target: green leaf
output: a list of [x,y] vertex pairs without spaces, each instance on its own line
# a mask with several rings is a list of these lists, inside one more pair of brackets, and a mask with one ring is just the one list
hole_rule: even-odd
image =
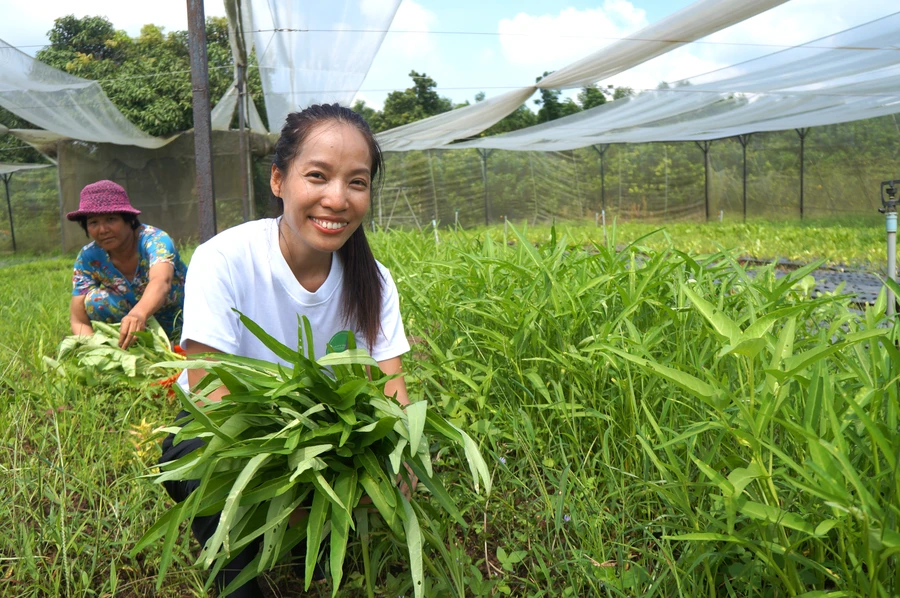
[[812,535],[815,535],[815,528],[809,523],[797,515],[783,510],[772,505],[768,505],[752,501],[747,501],[739,509],[741,513],[754,519],[766,521],[773,523]]
[[378,367],[378,362],[373,359],[366,350],[361,349],[351,349],[338,353],[331,353],[321,357],[316,362],[319,366],[326,367],[336,365],[365,365]]
[[304,589],[308,592],[311,582],[315,566],[318,561],[318,555],[322,537],[323,527],[328,515],[330,502],[323,492],[317,490],[313,496],[313,500],[307,524],[307,549],[305,557],[305,582]]
[[399,474],[403,456],[403,452],[407,445],[407,440],[401,437],[392,451],[389,455],[389,459],[392,467],[392,470],[395,475]]
[[347,511],[349,514],[349,508],[340,498],[336,493],[329,482],[325,478],[320,471],[314,471],[312,481],[319,493],[323,493],[326,497],[334,503],[335,507]]
[[290,479],[291,483],[304,472],[314,468],[316,457],[332,449],[333,444],[320,444],[318,445],[304,446],[291,453],[288,458],[288,465],[292,472]]
[[343,572],[343,565],[346,553],[346,548],[349,536],[349,529],[352,525],[351,518],[351,510],[355,507],[352,503],[358,481],[356,471],[352,470],[340,474],[335,482],[334,488],[344,504],[348,506],[348,510],[332,509],[330,544],[330,562],[333,596],[336,595],[341,583]]
[[614,347],[604,346],[606,350],[649,370],[672,382],[701,399],[710,400],[716,396],[716,390],[709,384],[689,374],[630,354]]
[[265,453],[254,456],[246,465],[238,476],[229,493],[217,527],[215,533],[204,548],[202,552],[206,555],[205,564],[207,568],[212,566],[219,548],[224,546],[225,553],[229,552],[228,532],[236,514],[242,492],[260,467],[270,458],[271,454]]
[[235,312],[239,314],[241,323],[265,346],[281,359],[289,363],[296,363],[298,359],[298,352],[285,345],[267,333],[257,324],[238,310],[234,309]]
[[694,306],[713,327],[715,331],[732,345],[737,345],[740,341],[742,333],[738,325],[725,315],[722,310],[702,298],[689,286],[685,284],[680,288],[691,301]]
[[416,598],[422,598],[424,595],[424,578],[422,558],[422,538],[417,516],[409,503],[401,493],[397,491],[397,498],[401,501],[405,515],[404,519],[404,527],[406,534],[406,541],[409,553],[410,559],[409,565],[414,587]]
[[431,476],[414,460],[408,463],[418,479],[431,493],[436,498],[443,509],[461,526],[468,527],[454,500],[444,487],[439,477],[435,476]]
[[423,400],[407,405],[406,410],[408,421],[410,451],[414,456],[418,451],[419,443],[421,442],[427,415],[427,401]]

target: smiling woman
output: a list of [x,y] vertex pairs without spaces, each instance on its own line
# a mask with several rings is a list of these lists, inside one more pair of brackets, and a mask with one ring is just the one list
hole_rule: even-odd
[[[311,322],[316,359],[323,356],[335,334],[350,329],[386,374],[401,374],[401,357],[409,348],[400,314],[396,287],[388,270],[376,261],[368,245],[362,223],[370,205],[372,188],[383,168],[380,149],[365,119],[347,108],[336,105],[316,105],[288,115],[276,146],[270,181],[272,192],[282,213],[278,218],[250,222],[228,229],[195,249],[186,286],[182,346],[188,354],[221,352],[293,366],[278,356],[241,323],[237,310],[286,346],[297,346],[299,320],[303,315]],[[226,587],[257,554],[258,540],[233,559],[216,578],[220,587]],[[203,438],[194,438],[175,443],[172,434],[164,441],[161,462],[174,461],[203,446]],[[211,537],[218,523],[219,514],[194,518],[192,530],[202,545]],[[199,485],[198,480],[165,483],[171,497],[183,502]],[[388,381],[383,390],[402,404],[409,403],[402,375]],[[206,371],[194,368],[178,380],[185,389],[201,380]],[[253,580],[229,595],[233,598],[261,595]],[[219,401],[227,389],[223,386],[207,396],[210,400]]]
[[187,270],[171,238],[163,231],[140,223],[137,216],[141,212],[132,206],[124,188],[112,181],[102,180],[87,186],[81,192],[79,209],[66,215],[69,220],[78,222],[93,241],[82,248],[75,262],[73,278],[73,294],[70,309],[70,321],[73,335],[92,335],[91,321],[121,322],[119,345],[126,349],[134,340],[133,333],[144,330],[148,319],[153,315],[171,338],[179,332],[184,295],[184,282]]

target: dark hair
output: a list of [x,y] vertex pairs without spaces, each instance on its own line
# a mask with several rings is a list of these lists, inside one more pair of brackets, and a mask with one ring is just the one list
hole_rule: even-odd
[[[129,224],[132,230],[136,230],[141,224],[137,216],[134,214],[122,212],[111,213],[120,216],[128,224]],[[87,229],[87,221],[89,217],[100,215],[101,214],[91,214],[89,215],[80,216],[77,221],[85,232],[86,236],[90,236]]]
[[[352,325],[364,335],[367,344],[370,348],[374,347],[381,325],[381,315],[383,292],[383,279],[366,238],[364,225],[360,225],[338,252],[344,267],[342,286],[343,296],[341,311],[345,324]],[[358,113],[336,104],[313,105],[301,111],[288,114],[280,136],[275,145],[273,164],[282,174],[287,174],[290,165],[299,153],[302,145],[314,127],[329,121],[349,125],[357,129],[366,140],[372,160],[370,189],[375,193],[376,181],[380,181],[384,170],[383,156],[379,145],[366,121]],[[282,215],[284,210],[283,199],[273,194],[276,216]]]

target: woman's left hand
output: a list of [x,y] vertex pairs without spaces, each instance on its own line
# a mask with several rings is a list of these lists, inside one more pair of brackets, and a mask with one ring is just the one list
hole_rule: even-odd
[[145,330],[147,317],[139,312],[133,310],[121,320],[120,335],[118,344],[120,348],[127,349],[133,344],[136,339],[133,333]]

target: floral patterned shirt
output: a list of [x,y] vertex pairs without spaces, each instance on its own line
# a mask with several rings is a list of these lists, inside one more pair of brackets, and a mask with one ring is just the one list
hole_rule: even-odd
[[141,299],[149,283],[149,271],[152,266],[161,263],[171,263],[174,268],[172,284],[166,301],[155,316],[168,334],[172,334],[175,322],[183,308],[184,296],[184,285],[187,269],[169,235],[163,231],[148,225],[142,225],[137,229],[138,239],[137,248],[139,259],[134,277],[130,280],[114,266],[107,252],[94,242],[84,246],[75,261],[73,279],[73,296],[90,295],[90,299],[104,297],[104,303],[109,303],[103,311],[107,316],[102,319],[118,321]]

